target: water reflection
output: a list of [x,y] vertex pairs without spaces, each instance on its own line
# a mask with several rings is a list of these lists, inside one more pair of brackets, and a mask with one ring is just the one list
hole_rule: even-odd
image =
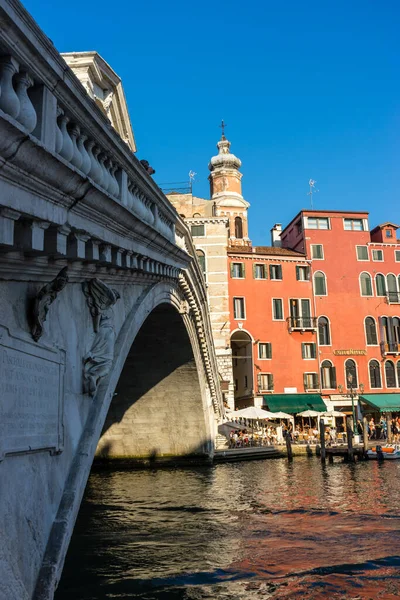
[[316,460],[304,458],[289,464],[282,460],[222,465],[207,469],[147,472],[104,472],[91,474],[56,599],[91,600],[141,598],[145,600],[223,598],[237,599],[274,598],[344,599],[397,598],[400,590],[400,533],[400,466],[396,462],[322,465]]

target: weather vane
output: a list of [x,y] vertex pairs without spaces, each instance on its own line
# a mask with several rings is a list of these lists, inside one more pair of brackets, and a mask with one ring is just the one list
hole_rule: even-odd
[[223,119],[222,119],[220,127],[221,127],[222,131],[222,138],[220,139],[225,139],[225,130],[226,124],[225,124]]
[[309,191],[307,195],[311,196],[310,197],[311,210],[313,207],[313,194],[319,192],[319,190],[315,188],[316,181],[312,179],[309,179]]

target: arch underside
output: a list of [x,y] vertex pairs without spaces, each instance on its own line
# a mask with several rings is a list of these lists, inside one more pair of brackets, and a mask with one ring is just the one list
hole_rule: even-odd
[[155,460],[186,456],[210,455],[211,444],[204,395],[190,339],[181,315],[172,304],[162,303],[152,310],[137,334],[128,353],[113,396],[95,456],[105,459]]

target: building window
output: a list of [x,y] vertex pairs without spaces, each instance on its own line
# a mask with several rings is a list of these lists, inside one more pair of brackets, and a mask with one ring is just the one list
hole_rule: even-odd
[[269,373],[260,373],[258,376],[258,382],[259,392],[268,391],[273,391],[274,388],[273,375]]
[[336,389],[337,385],[336,380],[336,369],[329,360],[324,360],[321,365],[321,383],[322,389]]
[[318,373],[313,372],[313,373],[303,373],[304,388],[306,391],[309,390],[317,390],[319,387],[319,380]]
[[273,320],[282,320],[284,319],[283,308],[283,300],[279,298],[274,298],[273,300],[272,298],[273,314]]
[[240,239],[244,238],[243,237],[243,229],[242,218],[238,216],[239,217],[235,217],[235,238]]
[[376,345],[378,344],[377,339],[377,335],[376,324],[375,320],[371,317],[367,317],[365,320],[365,325],[366,337],[367,345]]
[[196,255],[201,269],[204,276],[205,278],[206,274],[206,264],[205,253],[201,250],[196,250]]
[[387,229],[386,228],[385,233],[386,238],[391,238],[393,237],[393,233],[391,229]]
[[248,387],[248,377],[246,374],[244,377],[244,387],[246,391]]
[[267,279],[267,272],[266,265],[264,264],[255,264],[253,267],[253,274],[255,279]]
[[400,262],[400,250],[395,250],[395,262]]
[[296,279],[299,281],[308,281],[310,278],[310,267],[297,265],[296,268]]
[[366,246],[356,246],[357,256],[357,260],[360,261],[367,261],[369,260],[368,251],[368,247]]
[[371,360],[369,364],[369,368],[370,384],[371,389],[377,389],[382,387],[381,378],[381,374],[380,365],[378,361],[376,360]]
[[282,280],[282,266],[280,265],[269,265],[269,269],[270,277],[271,280]]
[[328,230],[329,228],[329,218],[315,217],[308,217],[307,220],[307,228],[309,229],[313,229]]
[[389,297],[389,302],[393,302],[397,303],[399,301],[399,297],[397,287],[397,278],[392,274],[388,274],[386,278],[387,286],[387,293]]
[[389,360],[388,359],[385,363],[385,367],[386,387],[389,388],[395,388],[397,387],[396,376],[395,367],[393,362]]
[[323,246],[320,244],[314,244],[316,245],[311,245],[311,258],[315,260],[323,260],[324,258]]
[[235,379],[235,392],[239,391],[238,390],[238,379]]
[[272,359],[272,344],[270,343],[259,343],[258,346],[258,358],[261,359]]
[[244,263],[231,263],[231,277],[234,278],[244,278],[245,276],[245,267]]
[[314,343],[302,343],[302,358],[305,359],[315,359],[316,357],[316,344]]
[[370,274],[366,273],[361,273],[360,276],[360,281],[361,295],[364,296],[373,296],[372,287],[372,282]]
[[364,224],[362,219],[357,219],[345,218],[344,221],[344,230],[360,231],[364,231]]
[[235,297],[234,299],[233,297],[234,315],[234,319],[238,320],[245,319],[245,299],[242,297]]
[[392,319],[393,335],[394,341],[398,346],[400,343],[400,319],[397,317],[393,317]]
[[384,275],[381,274],[377,274],[376,277],[375,281],[376,285],[376,292],[377,296],[386,296],[386,281]]
[[397,363],[396,367],[397,369],[397,381],[400,382],[400,359]]
[[191,233],[192,237],[204,237],[205,235],[205,225],[203,224],[199,225],[191,225]]
[[383,250],[372,249],[372,260],[378,262],[383,262],[384,259],[383,254]]
[[318,318],[318,335],[319,345],[322,346],[327,346],[331,344],[330,333],[330,328],[328,319],[323,316]]
[[326,296],[327,294],[326,279],[325,274],[319,271],[314,274],[314,294],[318,296]]
[[347,389],[354,388],[352,389],[357,389],[358,385],[357,374],[356,362],[352,359],[348,359],[345,363],[345,376]]
[[311,316],[310,303],[310,299],[292,299],[292,297],[289,301],[290,313],[291,320],[290,318],[291,327],[298,328],[311,328],[313,325],[313,319]]

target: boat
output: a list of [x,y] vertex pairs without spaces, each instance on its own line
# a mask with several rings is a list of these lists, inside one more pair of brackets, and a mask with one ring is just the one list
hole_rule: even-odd
[[366,454],[369,459],[388,459],[392,460],[396,459],[400,459],[400,444],[386,444],[382,446],[378,445],[369,449]]

